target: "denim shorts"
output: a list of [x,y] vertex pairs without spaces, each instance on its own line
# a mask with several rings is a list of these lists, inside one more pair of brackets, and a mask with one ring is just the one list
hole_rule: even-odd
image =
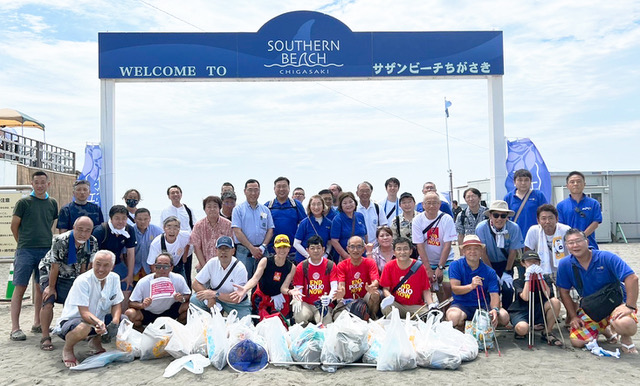
[[20,248],[15,250],[13,285],[27,287],[32,274],[35,275],[36,282],[39,282],[39,273],[38,266],[42,258],[44,258],[49,249],[50,248]]

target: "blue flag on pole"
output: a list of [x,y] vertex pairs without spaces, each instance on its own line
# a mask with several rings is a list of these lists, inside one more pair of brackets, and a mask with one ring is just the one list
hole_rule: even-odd
[[100,206],[101,206],[100,189],[100,181],[99,177],[103,165],[102,160],[102,152],[99,145],[91,145],[87,144],[85,148],[85,157],[83,169],[78,179],[81,180],[86,180],[90,182],[90,195],[88,200]]
[[522,169],[526,169],[530,171],[532,175],[532,187],[543,192],[547,199],[551,202],[552,187],[550,174],[541,155],[532,141],[528,138],[524,138],[513,141],[507,141],[508,152],[506,162],[506,167],[508,174],[505,183],[506,191],[512,191],[515,187],[513,179],[515,171]]
[[449,113],[448,109],[452,104],[452,102],[445,99],[445,113],[447,118],[449,117]]

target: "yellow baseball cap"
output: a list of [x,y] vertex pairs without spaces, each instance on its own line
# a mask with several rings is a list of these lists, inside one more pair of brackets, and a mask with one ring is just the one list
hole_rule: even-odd
[[274,242],[274,246],[275,248],[284,247],[291,247],[290,242],[288,236],[284,234],[280,234],[275,237]]

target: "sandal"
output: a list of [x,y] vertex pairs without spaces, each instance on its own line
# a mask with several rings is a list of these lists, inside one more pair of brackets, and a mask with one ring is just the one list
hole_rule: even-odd
[[33,325],[31,328],[31,332],[34,333],[42,333],[42,326],[37,326]]
[[623,343],[620,343],[622,348],[623,353],[630,354],[638,354],[638,352],[636,348],[634,343],[627,345]]
[[519,340],[524,340],[526,337],[526,335],[520,335],[514,331],[514,339]]
[[[46,337],[43,337],[40,341],[40,349],[44,351],[50,351],[54,350],[54,347],[52,343],[51,338],[50,336]],[[48,343],[44,343],[48,341],[50,343],[46,344]]]
[[547,333],[543,332],[541,334],[542,341],[547,343],[548,345],[553,346],[559,347],[563,346],[563,345],[562,341],[561,341],[551,333]]
[[20,329],[17,330],[10,333],[10,339],[13,341],[23,341],[27,338],[23,331]]
[[610,336],[610,337],[606,339],[608,343],[613,344],[614,344],[618,343],[620,337],[619,334],[615,333]]

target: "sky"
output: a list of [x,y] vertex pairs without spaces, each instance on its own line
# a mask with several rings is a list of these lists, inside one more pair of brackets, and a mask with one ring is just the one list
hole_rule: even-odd
[[[77,169],[83,166],[85,144],[100,142],[100,83],[98,77],[98,32],[254,32],[271,19],[288,11],[315,10],[333,16],[355,31],[504,31],[504,123],[507,140],[528,137],[536,144],[550,171],[640,170],[637,151],[640,140],[640,2],[634,0],[604,1],[433,1],[381,0],[315,1],[110,0],[0,0],[0,106],[19,110],[46,124],[46,142],[77,152]],[[385,198],[384,181],[393,175],[401,181],[400,191],[408,191],[418,198],[424,181],[434,181],[440,191],[448,190],[444,98],[452,102],[448,122],[451,167],[454,187],[490,177],[489,154],[488,93],[486,80],[438,80],[261,82],[202,82],[124,83],[116,84],[115,203],[129,187],[142,192],[141,206],[157,211],[169,205],[165,188],[176,183],[183,188],[183,202],[200,209],[203,197],[219,193],[222,182],[231,181],[243,202],[242,188],[246,179],[257,178],[262,184],[261,202],[273,198],[273,180],[280,175],[290,178],[292,187],[303,186],[309,196],[337,181],[345,191],[354,191],[359,182],[366,180],[374,184],[373,199]],[[40,140],[43,133],[34,129],[24,129],[26,135]]]

